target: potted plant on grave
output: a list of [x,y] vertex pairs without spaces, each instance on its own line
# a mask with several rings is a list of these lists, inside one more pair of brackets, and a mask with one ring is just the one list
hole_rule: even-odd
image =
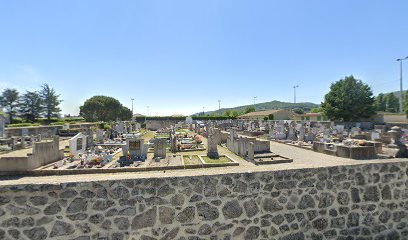
[[69,162],[73,162],[75,159],[75,155],[71,153],[70,152],[67,158],[67,159]]

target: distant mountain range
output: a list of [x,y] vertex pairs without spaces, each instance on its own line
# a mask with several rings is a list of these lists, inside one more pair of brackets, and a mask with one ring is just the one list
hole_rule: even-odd
[[[219,110],[213,111],[209,111],[205,112],[205,115],[214,113],[218,115],[222,115],[225,111],[230,110],[244,111],[247,107],[255,106],[256,111],[270,110],[277,109],[283,109],[288,110],[296,108],[300,108],[304,110],[305,112],[309,112],[312,108],[317,108],[321,105],[317,104],[308,102],[294,104],[294,103],[285,102],[277,101],[275,100],[270,102],[258,103],[254,105],[249,105],[241,106],[230,108],[223,108]],[[197,113],[192,115],[200,115],[203,113],[201,112]]]

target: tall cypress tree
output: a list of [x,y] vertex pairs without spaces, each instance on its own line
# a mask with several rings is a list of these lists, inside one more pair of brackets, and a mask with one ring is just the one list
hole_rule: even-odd
[[44,116],[49,120],[53,117],[59,117],[59,114],[61,110],[59,107],[59,105],[62,101],[63,100],[59,100],[60,95],[57,95],[54,89],[52,88],[47,84],[43,84],[40,93],[43,102]]

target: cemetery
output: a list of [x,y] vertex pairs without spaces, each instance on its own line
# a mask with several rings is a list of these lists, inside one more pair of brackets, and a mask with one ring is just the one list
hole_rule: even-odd
[[[155,130],[141,128],[141,123],[134,121],[119,121],[107,123],[82,125],[74,128],[68,125],[47,134],[38,130],[22,128],[17,136],[5,137],[0,139],[1,146],[0,163],[2,175],[15,174],[64,174],[142,171],[219,167],[236,167],[244,163],[259,166],[270,164],[291,164],[295,159],[276,152],[277,146],[271,147],[271,142],[282,144],[307,152],[312,151],[337,157],[339,162],[345,158],[359,160],[385,159],[408,157],[406,144],[408,137],[408,130],[402,126],[376,125],[369,123],[348,123],[283,120],[249,120],[245,119],[204,121],[193,120],[189,117],[184,121],[154,120]],[[3,128],[3,136],[9,136],[5,128]],[[18,157],[13,153],[23,151]],[[29,134],[39,131],[38,136]]]

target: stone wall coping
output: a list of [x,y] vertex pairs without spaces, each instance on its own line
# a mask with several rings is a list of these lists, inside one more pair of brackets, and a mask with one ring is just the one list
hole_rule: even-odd
[[23,190],[26,188],[40,189],[45,186],[54,186],[59,185],[63,187],[68,186],[71,184],[87,184],[91,182],[97,182],[100,184],[115,181],[144,180],[142,179],[157,180],[183,178],[190,178],[212,176],[227,176],[247,174],[261,174],[281,172],[283,173],[301,171],[317,171],[334,169],[340,167],[371,167],[376,166],[378,167],[383,165],[399,163],[404,167],[408,169],[408,159],[388,159],[386,160],[355,160],[360,163],[341,164],[331,166],[311,167],[304,167],[298,166],[295,168],[282,168],[278,169],[276,165],[268,166],[262,165],[249,168],[234,168],[230,167],[220,168],[187,169],[171,171],[142,172],[138,173],[132,172],[128,173],[108,174],[85,174],[81,175],[49,176],[26,177],[22,176],[6,177],[0,177],[0,192],[11,190]]

